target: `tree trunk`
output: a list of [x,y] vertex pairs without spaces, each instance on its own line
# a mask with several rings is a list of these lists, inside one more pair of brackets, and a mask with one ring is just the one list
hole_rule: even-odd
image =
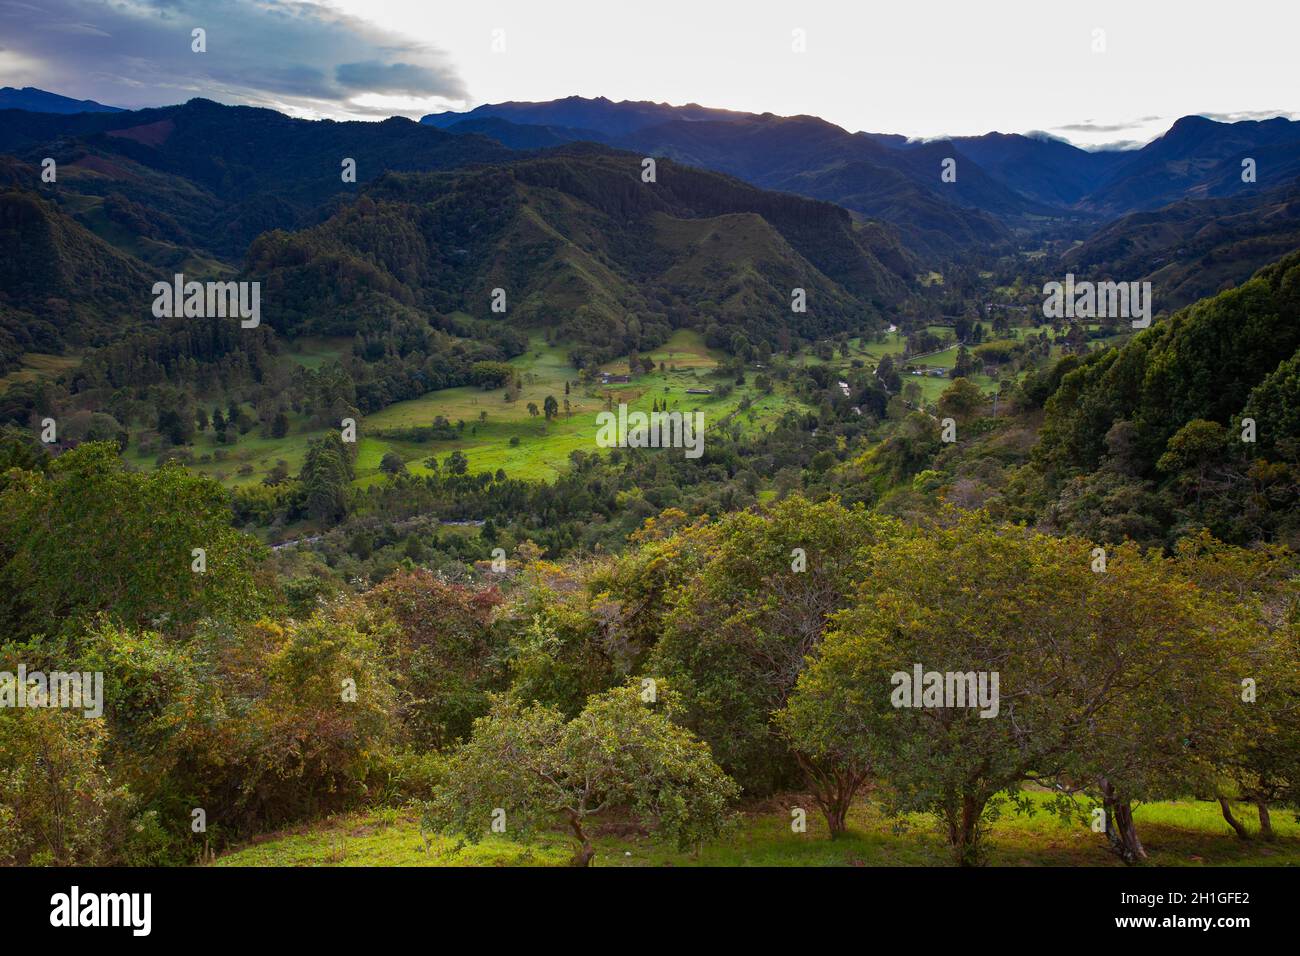
[[847,802],[837,802],[823,808],[831,840],[839,839],[846,831],[846,819],[848,808]]
[[1267,841],[1271,841],[1275,839],[1275,834],[1272,828],[1270,814],[1267,802],[1262,799],[1256,801],[1256,805],[1259,819],[1261,838]]
[[962,814],[959,853],[959,862],[961,866],[974,866],[980,862],[981,854],[978,827],[983,807],[972,795],[964,794],[962,800]]
[[1218,799],[1224,819],[1232,828],[1240,839],[1245,840],[1249,840],[1250,836],[1243,824],[1235,818],[1232,812],[1229,800],[1225,797],[1220,796]]
[[866,778],[866,773],[841,767],[830,770],[820,767],[805,755],[796,752],[795,756],[802,769],[814,799],[826,820],[830,838],[835,841],[847,831],[847,814],[854,798]]
[[1133,865],[1149,857],[1137,833],[1130,801],[1121,798],[1109,780],[1102,778],[1100,784],[1106,818],[1106,834],[1113,850],[1127,865]]
[[575,867],[588,867],[596,853],[582,827],[581,818],[578,814],[570,812],[569,817],[570,826],[580,846],[571,859],[569,865]]
[[958,800],[947,803],[944,815],[946,821],[948,841],[956,863],[961,867],[975,866],[982,862],[982,848],[979,828],[984,802],[969,794],[963,793]]

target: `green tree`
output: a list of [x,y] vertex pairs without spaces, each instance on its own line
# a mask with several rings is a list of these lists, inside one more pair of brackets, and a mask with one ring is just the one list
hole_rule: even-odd
[[[112,443],[88,443],[53,460],[46,474],[19,471],[0,495],[0,633],[19,637],[53,632],[102,612],[130,625],[159,620],[178,626],[218,612],[242,618],[261,606],[252,575],[261,547],[250,537],[232,529],[227,493],[217,482],[170,463],[150,473],[129,471]],[[193,549],[204,549],[205,572],[195,571]]]
[[453,475],[462,475],[467,473],[468,467],[468,458],[463,452],[458,449],[451,452],[444,460],[444,465],[447,472]]
[[115,784],[103,763],[102,751],[107,734],[102,721],[84,719],[81,714],[55,708],[0,709],[0,863],[23,866],[101,865],[115,862],[113,851],[127,825],[131,799],[126,787]]
[[1248,615],[1258,620],[1262,627],[1248,653],[1249,674],[1241,673],[1242,693],[1232,707],[1235,733],[1222,735],[1207,755],[1219,775],[1214,788],[1226,821],[1242,839],[1249,837],[1246,828],[1231,815],[1230,799],[1243,800],[1255,807],[1262,839],[1275,839],[1269,806],[1300,807],[1300,624],[1300,580],[1296,576],[1296,555],[1279,545],[1238,548],[1218,541],[1204,531],[1179,541],[1176,551],[1179,567],[1203,589],[1220,594],[1238,618]]
[[[1187,765],[1192,753],[1181,741],[1209,741],[1234,690],[1226,663],[1240,646],[1243,626],[1157,556],[1144,557],[1132,546],[1115,550],[1104,573],[1095,572],[1091,544],[997,525],[977,512],[939,528],[913,533],[870,551],[868,584],[853,605],[839,615],[780,720],[796,744],[852,773],[869,767],[887,783],[887,804],[891,810],[932,812],[941,819],[956,860],[966,866],[981,861],[984,834],[1009,801],[1019,806],[1023,781],[1095,780],[1113,774],[1112,806],[1148,795],[1125,769],[1140,765],[1127,757],[1164,752]],[[997,690],[994,707],[970,707],[943,695],[980,677]],[[938,695],[916,706],[909,693],[916,667],[941,676]],[[1188,692],[1204,693],[1206,706],[1187,707]],[[1075,813],[1072,800],[1055,802],[1057,812]],[[838,716],[838,737],[829,730]]]
[[488,693],[505,689],[504,643],[499,628],[494,626],[493,615],[503,599],[494,588],[476,589],[444,582],[430,571],[418,570],[395,574],[366,595],[366,604],[386,614],[398,625],[388,648],[393,659],[399,714],[411,739],[421,748],[443,749],[470,735],[473,720],[488,711]]
[[309,443],[299,477],[303,489],[305,508],[310,519],[326,524],[335,523],[348,512],[348,489],[353,477],[352,460],[347,447],[338,432],[329,432],[324,436]]
[[430,830],[456,833],[474,841],[490,831],[495,811],[504,811],[505,834],[519,840],[537,824],[558,815],[567,825],[577,846],[570,864],[587,867],[596,853],[586,828],[590,817],[611,810],[628,810],[685,850],[719,835],[737,788],[713,761],[707,746],[673,721],[671,698],[663,687],[656,704],[646,703],[638,686],[618,688],[591,698],[580,714],[571,720],[545,705],[521,705],[504,696],[497,699],[488,715],[475,721],[473,736],[450,760],[446,775],[426,809],[423,825]]
[[955,378],[940,396],[937,405],[940,416],[951,417],[960,422],[968,421],[983,409],[985,402],[984,395],[977,385],[966,378]]
[[283,438],[288,434],[289,428],[289,421],[286,413],[282,410],[278,410],[275,415],[272,422],[270,432],[272,438],[278,439]]
[[894,535],[897,524],[858,507],[846,508],[835,499],[815,504],[793,495],[762,513],[742,512],[728,515],[716,524],[708,553],[672,598],[661,636],[651,656],[651,672],[664,675],[683,696],[686,724],[710,744],[722,765],[748,791],[767,794],[798,779],[799,769],[771,715],[783,706],[807,657],[819,643],[832,615],[848,605],[866,571],[860,555],[866,546]]

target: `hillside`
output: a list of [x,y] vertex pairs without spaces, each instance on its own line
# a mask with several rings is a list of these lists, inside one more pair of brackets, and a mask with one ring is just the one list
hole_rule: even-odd
[[[34,164],[47,155],[59,161],[61,182],[79,194],[101,198],[117,194],[175,222],[183,244],[227,260],[239,257],[256,235],[273,228],[297,228],[319,220],[321,207],[391,170],[437,170],[509,160],[518,154],[480,135],[455,135],[395,117],[380,123],[298,120],[268,109],[226,106],[196,98],[183,105],[108,114],[53,115],[15,111],[0,113],[0,153],[9,153]],[[348,158],[356,160],[356,184],[342,181],[342,162]]]
[[32,87],[24,87],[20,89],[12,87],[2,87],[0,91],[0,110],[14,109],[45,113],[76,113],[89,112],[110,113],[121,112],[120,108],[105,105],[89,99],[79,100]]
[[[1174,123],[1167,133],[1137,151],[1117,165],[1101,185],[1078,201],[1082,208],[1110,215],[1155,208],[1185,197],[1220,196],[1278,186],[1300,176],[1300,122],[1279,117],[1271,120],[1222,123],[1200,116],[1185,116]],[[1242,181],[1242,160],[1249,157],[1257,160],[1257,185]]]
[[1175,309],[1245,281],[1259,269],[1300,246],[1300,180],[1259,194],[1241,194],[1229,197],[1185,199],[1156,210],[1129,214],[1100,228],[1084,242],[1061,256],[1061,269],[1083,274],[1150,281],[1159,292],[1160,306]]
[[0,327],[0,375],[15,367],[24,352],[60,352],[69,345],[98,343],[130,322],[148,317],[151,298],[148,293],[153,280],[136,260],[119,252],[35,193],[0,188]]
[[[1161,137],[1139,150],[1085,150],[1047,136],[997,133],[920,141],[891,134],[852,133],[812,116],[780,116],[572,97],[551,102],[486,104],[464,114],[446,113],[425,116],[421,122],[452,130],[475,130],[510,144],[542,144],[564,138],[596,140],[728,173],[764,188],[784,190],[826,200],[895,225],[911,250],[930,259],[982,253],[1008,245],[1013,231],[1069,228],[1071,236],[1108,219],[1177,202],[1277,188],[1300,174],[1300,124],[1282,118],[1221,123],[1201,116],[1183,116]],[[1241,160],[1248,155],[1257,161],[1258,186],[1241,182]],[[948,157],[957,160],[957,181],[946,184],[939,179],[940,163]]]
[[1122,347],[1095,354],[1064,374],[1049,400],[1033,462],[1049,490],[1047,515],[1062,529],[1114,541],[1124,537],[1159,542],[1204,526],[1223,540],[1277,539],[1293,547],[1300,543],[1296,506],[1297,449],[1295,439],[1300,329],[1300,252],[1292,252],[1239,286],[1193,304],[1135,337]]
[[[1047,210],[987,176],[972,162],[965,162],[953,144],[934,143],[917,150],[896,150],[811,116],[783,117],[660,105],[582,101],[572,98],[554,103],[488,105],[465,114],[428,115],[421,121],[454,131],[466,122],[498,121],[495,132],[502,142],[526,142],[547,135],[600,140],[625,148],[731,174],[763,188],[787,191],[831,201],[870,217],[885,219],[900,230],[912,251],[931,255],[948,254],[980,244],[1006,242],[1007,231],[989,212],[1016,215]],[[954,184],[940,182],[940,161],[950,156],[958,158],[962,171]],[[567,132],[554,126],[565,119],[589,125]],[[492,136],[494,131],[479,125],[470,127]]]
[[[783,334],[809,338],[852,327],[907,294],[911,263],[890,238],[877,230],[858,230],[844,211],[828,205],[757,190],[724,177],[662,161],[656,183],[642,183],[639,156],[576,145],[543,158],[468,174],[388,175],[354,203],[320,225],[296,234],[277,232],[261,237],[249,251],[246,273],[265,282],[268,320],[283,332],[346,333],[356,315],[403,307],[497,318],[490,308],[492,289],[506,289],[506,323],[547,327],[600,362],[620,353],[630,320],[663,339],[672,327],[698,327],[719,344],[741,330],[752,340],[778,341]],[[804,287],[809,303],[806,313],[791,312],[791,290]]]

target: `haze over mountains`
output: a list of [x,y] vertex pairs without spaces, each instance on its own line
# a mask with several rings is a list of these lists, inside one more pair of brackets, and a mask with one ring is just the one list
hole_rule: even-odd
[[[1139,151],[1087,151],[1055,139],[1000,133],[918,143],[887,134],[850,132],[820,119],[574,97],[545,103],[505,103],[454,113],[373,123],[298,120],[267,109],[224,106],[201,98],[171,107],[124,112],[26,88],[17,100],[52,111],[0,110],[0,231],[6,254],[0,370],[26,351],[51,351],[111,334],[111,315],[146,318],[148,299],[127,277],[181,271],[203,278],[269,268],[268,282],[296,284],[317,310],[307,325],[272,306],[273,325],[339,331],[353,308],[372,315],[380,298],[392,305],[475,312],[487,290],[510,279],[522,318],[589,337],[594,354],[614,349],[630,314],[665,326],[688,321],[690,301],[714,302],[723,327],[786,301],[793,286],[818,290],[822,312],[801,318],[807,328],[765,329],[764,336],[825,334],[853,310],[872,312],[900,303],[921,275],[955,261],[971,265],[1041,246],[1045,275],[1069,268],[1158,284],[1162,307],[1175,307],[1240,281],[1297,244],[1296,177],[1300,175],[1300,124],[1286,119],[1223,123],[1192,115]],[[661,157],[655,191],[641,189],[641,158]],[[40,182],[41,161],[57,161],[57,186]],[[339,175],[345,158],[357,162],[355,184]],[[1243,182],[1242,161],[1255,160],[1256,181]],[[941,177],[946,159],[955,159],[955,182]],[[370,196],[372,206],[353,207],[357,193]]]
[[[1224,124],[1197,115],[1181,118],[1166,134],[1138,150],[1087,151],[1053,138],[1000,133],[919,142],[888,134],[853,133],[813,117],[782,117],[645,103],[619,103],[573,97],[552,102],[489,104],[468,112],[426,115],[421,122],[454,132],[479,132],[507,145],[550,139],[590,139],[727,172],[760,186],[822,198],[895,224],[914,248],[932,255],[1008,238],[1007,229],[1033,230],[1042,217],[1063,217],[1089,223],[1190,198],[1229,195],[1283,185],[1300,175],[1300,123],[1282,118]],[[956,182],[942,182],[939,166],[946,157],[956,159]],[[1243,183],[1241,160],[1256,159],[1258,182]]]

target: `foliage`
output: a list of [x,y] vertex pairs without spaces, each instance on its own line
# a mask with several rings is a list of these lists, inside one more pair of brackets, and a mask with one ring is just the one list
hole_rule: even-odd
[[860,508],[844,508],[835,498],[816,505],[796,495],[759,514],[742,512],[723,517],[713,531],[714,539],[704,562],[670,599],[672,609],[664,620],[664,631],[651,657],[651,669],[670,679],[684,700],[686,724],[711,745],[720,762],[749,793],[765,794],[797,778],[792,756],[771,723],[771,714],[786,702],[807,656],[815,649],[833,614],[847,605],[864,575],[861,550],[893,535],[894,524]]
[[503,821],[505,834],[519,837],[547,815],[560,814],[566,821],[578,846],[571,864],[589,866],[595,851],[585,827],[591,815],[623,809],[654,827],[685,850],[719,834],[728,804],[736,795],[736,787],[713,761],[706,746],[673,721],[670,697],[665,692],[653,706],[643,702],[640,688],[628,685],[593,697],[579,715],[568,721],[559,712],[540,704],[521,705],[506,697],[498,698],[489,714],[476,721],[472,739],[452,757],[446,784],[438,789],[426,812],[425,825],[429,830],[455,832],[474,842],[491,830],[494,821]]
[[[0,632],[17,636],[50,633],[104,611],[133,626],[165,621],[183,628],[205,615],[220,614],[238,618],[255,613],[260,601],[253,571],[259,548],[254,540],[230,528],[225,492],[214,482],[172,464],[146,474],[127,471],[111,443],[89,443],[56,458],[45,472],[15,472],[0,495]],[[195,547],[205,550],[206,572],[192,571]]]

